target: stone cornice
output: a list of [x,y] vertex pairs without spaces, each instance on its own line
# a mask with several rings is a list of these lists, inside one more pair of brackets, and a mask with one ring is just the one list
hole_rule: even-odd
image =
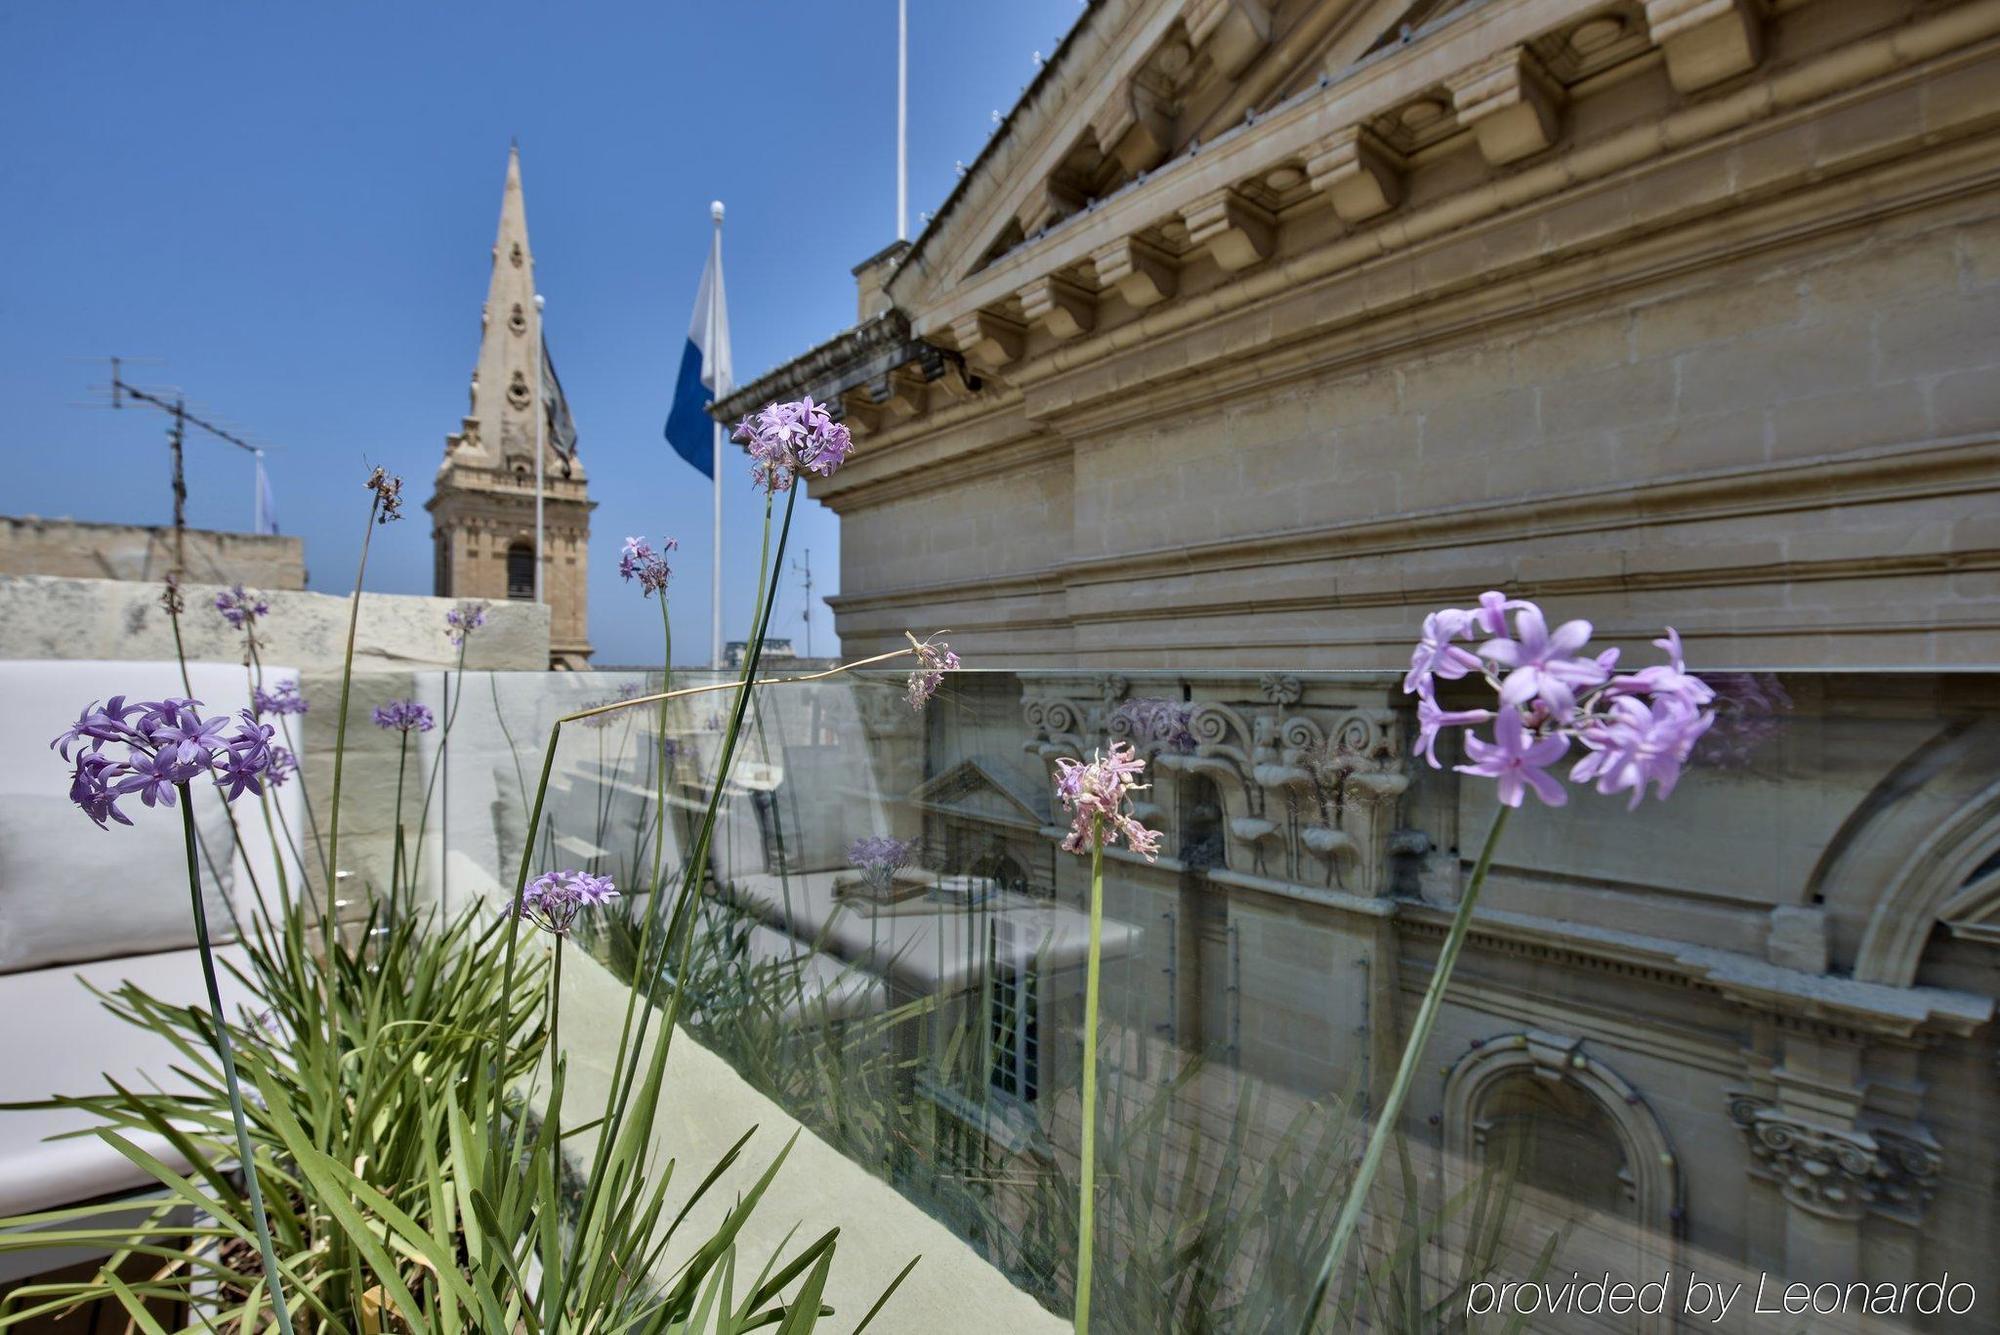
[[[1669,986],[1693,986],[1750,1009],[1784,1015],[1791,1022],[1846,1035],[1909,1038],[1925,1032],[1968,1036],[1992,1021],[1995,1004],[1992,998],[1934,988],[1898,988],[1782,968],[1746,954],[1507,911],[1478,910],[1472,924],[1471,937],[1492,948],[1643,977]],[[1398,918],[1409,932],[1443,938],[1453,916],[1447,909],[1398,900]]]
[[[1536,537],[1626,532],[1636,525],[1666,525],[1825,507],[1834,496],[1845,506],[2000,489],[2000,436],[1981,436],[1872,448],[1782,464],[1709,470],[1638,487],[1617,484],[1540,497],[1434,508],[1394,517],[1159,548],[972,581],[938,582],[828,600],[840,615],[1014,592],[1044,593],[1169,575],[1202,575],[1277,563],[1384,556],[1516,539],[1530,528]],[[1735,566],[1598,573],[1534,586],[1541,593],[1584,593],[1607,587],[1697,587],[1776,579],[1846,578],[1869,574],[1986,568],[2000,564],[2000,552],[1972,551],[1794,563],[1745,569]],[[1310,607],[1392,605],[1448,599],[1465,591],[1452,587],[1347,592],[1331,585],[1309,602]],[[1240,611],[1235,596],[1205,604],[1192,588],[1175,606],[1176,617]],[[1091,615],[1091,620],[1118,619],[1109,611]]]
[[[1238,394],[1487,335],[1503,323],[1547,319],[1555,311],[1769,249],[1878,223],[1881,219],[2000,183],[2000,146],[1989,136],[1962,141],[1986,126],[1974,107],[1961,125],[1910,126],[1906,135],[1832,171],[1805,160],[1748,182],[1739,163],[1744,136],[1705,137],[1669,119],[1647,133],[1673,152],[1651,165],[1704,184],[1671,212],[1641,219],[1612,206],[1630,186],[1624,174],[1573,172],[1568,155],[1518,175],[1553,174],[1570,187],[1553,194],[1545,183],[1526,193],[1522,207],[1499,212],[1483,204],[1472,216],[1424,227],[1403,215],[1187,302],[1167,301],[1113,329],[1070,339],[1008,368],[1012,390],[991,401],[991,412],[1017,400],[1032,422],[1078,440],[1178,415]],[[936,451],[908,452],[903,448],[981,418],[991,390],[977,399],[916,419],[870,440],[872,475],[922,469],[911,490],[951,485],[951,471]],[[1153,382],[1120,371],[1154,339],[1197,329],[1222,356]],[[1753,135],[1771,134],[1843,103],[1837,88],[1820,101],[1756,120]],[[1274,330],[1271,310],[1305,294],[1314,313],[1311,328]],[[1887,95],[1926,72],[1877,81],[1851,97]],[[1992,42],[1957,54],[1954,63],[1993,59]],[[1571,238],[1565,252],[1546,250],[1538,238],[1548,232]],[[1688,225],[1694,218],[1727,210],[1727,227]],[[1862,169],[1870,173],[1866,190],[1855,190],[1846,179]],[[1581,151],[1601,166],[1608,150],[1591,144]],[[1452,196],[1431,208],[1433,215],[1460,207]],[[1989,4],[1991,27],[2000,33],[2000,5]],[[1714,116],[1707,103],[1681,114]]]

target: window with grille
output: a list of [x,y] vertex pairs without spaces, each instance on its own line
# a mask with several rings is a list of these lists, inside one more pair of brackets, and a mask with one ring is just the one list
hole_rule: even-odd
[[532,548],[526,544],[515,544],[509,548],[506,555],[507,577],[507,597],[512,600],[532,600],[534,596],[534,574],[535,560]]
[[989,935],[990,1023],[991,1060],[988,1080],[994,1092],[1026,1104],[1036,1101],[1039,1090],[1038,986],[1036,973],[1032,966],[1020,967],[1013,962],[1012,935],[1004,921],[996,921]]

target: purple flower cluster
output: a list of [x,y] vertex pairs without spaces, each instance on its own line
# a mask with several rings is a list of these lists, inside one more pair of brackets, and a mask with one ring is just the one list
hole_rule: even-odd
[[260,687],[253,689],[253,701],[254,713],[260,718],[265,716],[302,715],[308,712],[308,703],[301,694],[295,681],[284,681],[268,692]]
[[603,905],[620,896],[611,879],[572,869],[546,872],[535,878],[523,890],[518,916],[559,937],[567,937],[582,909]]
[[1157,856],[1161,834],[1142,826],[1126,811],[1126,802],[1131,793],[1145,790],[1136,781],[1146,764],[1124,741],[1113,741],[1087,764],[1067,757],[1058,758],[1055,791],[1062,804],[1072,813],[1072,828],[1062,844],[1064,851],[1088,854],[1099,837],[1108,846],[1123,837],[1130,849],[1151,861]]
[[[278,782],[296,766],[289,755],[271,744],[272,730],[244,710],[236,719],[200,716],[198,700],[170,698],[155,702],[129,702],[120,695],[99,708],[95,703],[50,745],[74,766],[69,797],[102,829],[108,820],[132,824],[116,806],[116,798],[136,793],[146,806],[174,806],[176,787],[210,775],[228,801],[248,792],[262,794],[264,781]],[[123,747],[123,757],[107,753],[106,746]]]
[[264,596],[254,591],[246,592],[244,585],[239,584],[215,595],[214,607],[231,627],[241,630],[254,630],[257,620],[270,612],[270,606]]
[[[1571,620],[1551,630],[1538,605],[1490,590],[1475,609],[1442,609],[1427,616],[1403,687],[1418,697],[1418,749],[1436,769],[1435,744],[1443,728],[1494,722],[1493,741],[1467,733],[1464,748],[1473,763],[1456,767],[1460,772],[1494,778],[1502,804],[1519,807],[1530,788],[1548,806],[1564,806],[1568,791],[1547,769],[1564,759],[1574,742],[1586,752],[1569,771],[1571,782],[1593,782],[1601,794],[1629,792],[1635,808],[1650,786],[1661,799],[1669,795],[1697,742],[1715,721],[1713,689],[1685,669],[1679,635],[1672,629],[1653,643],[1666,652],[1669,661],[1625,674],[1617,673],[1618,650],[1586,653],[1592,627],[1587,621]],[[1497,691],[1497,709],[1444,710],[1435,702],[1435,680],[1457,680],[1478,670]],[[1487,636],[1474,650],[1456,643]]]
[[915,640],[914,636],[906,632],[918,661],[908,680],[906,697],[913,710],[920,711],[940,688],[945,672],[958,670],[961,666],[958,656],[946,644]]
[[468,637],[486,624],[486,603],[471,601],[463,601],[447,611],[445,618],[449,642],[455,647],[462,646]]
[[664,554],[678,549],[677,540],[671,538],[663,539],[661,548],[657,553],[643,537],[627,537],[623,545],[619,567],[620,577],[628,582],[636,578],[641,584],[643,594],[648,597],[655,592],[664,594],[671,572]]
[[889,836],[865,836],[852,841],[847,852],[849,863],[862,872],[864,879],[879,893],[887,893],[896,873],[909,864],[918,846],[918,841],[897,839]]
[[435,725],[432,711],[426,706],[413,700],[393,700],[372,710],[372,718],[375,726],[387,730],[397,730],[406,734],[413,730],[421,732],[431,731]]
[[772,495],[790,489],[801,470],[829,476],[841,466],[853,445],[847,427],[833,420],[825,407],[807,397],[793,403],[773,403],[741,420],[732,436],[747,445],[752,459],[752,481]]

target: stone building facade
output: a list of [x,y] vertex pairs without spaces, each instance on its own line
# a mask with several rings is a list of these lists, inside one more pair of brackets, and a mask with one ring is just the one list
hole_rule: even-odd
[[[551,609],[550,666],[575,670],[587,666],[592,652],[588,631],[589,496],[584,465],[573,449],[563,449],[548,420],[551,399],[544,389],[544,343],[526,222],[518,150],[510,151],[477,365],[470,385],[468,410],[457,433],[448,436],[428,510],[433,518],[436,596],[497,600],[534,600],[539,561],[543,599]],[[535,525],[536,451],[543,450],[543,529],[547,549],[537,557]]]
[[[722,420],[799,392],[840,405],[859,447],[814,493],[843,516],[838,633],[856,655],[944,626],[968,664],[1010,671],[961,694],[927,735],[874,739],[924,835],[1076,901],[1087,871],[1053,852],[1045,766],[1124,734],[1153,754],[1151,811],[1173,857],[1117,864],[1108,910],[1143,930],[1130,1034],[1224,1055],[1232,1068],[1315,1098],[1353,1081],[1380,1098],[1491,809],[1488,789],[1411,761],[1412,714],[1396,683],[1424,613],[1496,588],[1543,600],[1635,658],[1671,623],[1700,669],[1725,670],[1751,747],[1714,756],[1671,803],[1628,818],[1592,799],[1511,828],[1406,1123],[1441,1187],[1475,1170],[1495,1139],[1553,1128],[1567,1175],[1539,1185],[1588,1213],[1589,1245],[1627,1270],[1696,1264],[1845,1282],[1994,1274],[2000,1165],[1983,1130],[2000,1112],[1993,1002],[2000,983],[2000,339],[2000,5],[1889,0],[1489,0],[1461,5],[1330,0],[1103,0],[1091,5],[925,231],[861,266],[857,324],[715,406]],[[1134,733],[1164,703],[1181,722],[1172,741]]]

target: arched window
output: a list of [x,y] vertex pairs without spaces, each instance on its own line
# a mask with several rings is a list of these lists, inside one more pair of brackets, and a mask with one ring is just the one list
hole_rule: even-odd
[[533,600],[535,592],[535,558],[533,549],[528,543],[515,543],[509,547],[506,555],[507,577],[507,597],[513,600]]

